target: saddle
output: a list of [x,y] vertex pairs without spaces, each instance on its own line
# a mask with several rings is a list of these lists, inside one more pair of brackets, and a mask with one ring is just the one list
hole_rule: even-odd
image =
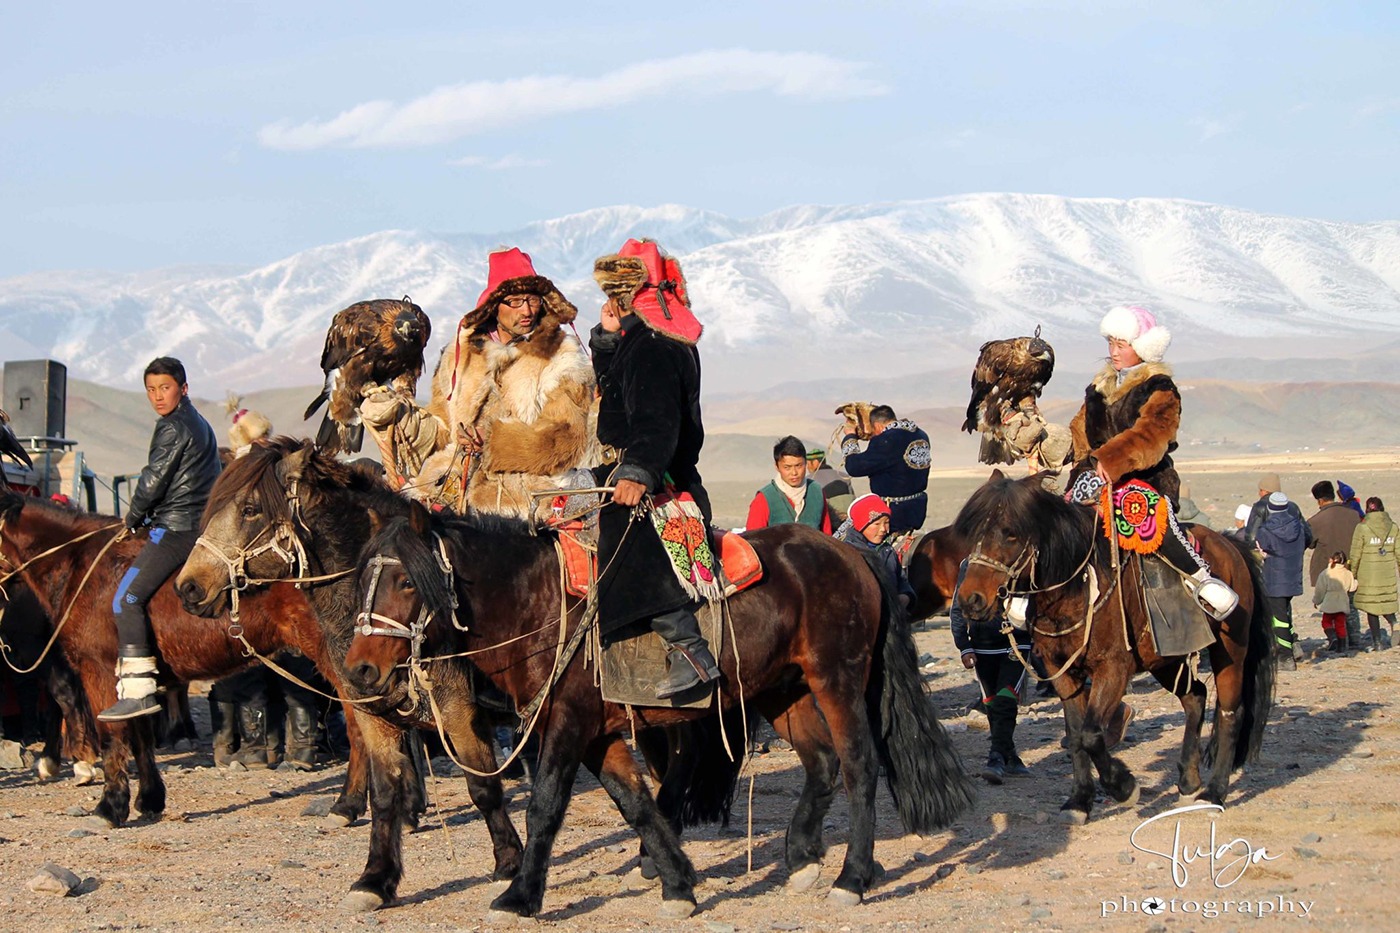
[[[562,561],[564,566],[566,591],[571,595],[586,599],[597,576],[596,540],[586,533],[583,522],[575,521],[553,526],[558,533]],[[762,578],[762,567],[755,549],[742,535],[712,528],[712,537],[717,543],[724,580],[723,596],[727,597],[750,587]]]

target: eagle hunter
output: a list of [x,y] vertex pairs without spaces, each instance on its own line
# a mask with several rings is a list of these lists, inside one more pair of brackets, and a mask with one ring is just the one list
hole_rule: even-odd
[[1038,415],[1036,403],[1052,374],[1054,366],[1054,350],[1041,336],[1038,326],[1033,336],[991,341],[982,345],[971,379],[972,393],[962,430],[968,433],[982,432],[983,437],[978,459],[985,464],[1014,463],[1017,458],[1002,432],[1005,425],[1027,406]]

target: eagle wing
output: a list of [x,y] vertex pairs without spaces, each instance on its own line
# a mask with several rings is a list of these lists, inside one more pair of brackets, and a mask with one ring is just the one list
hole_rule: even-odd
[[33,463],[28,453],[21,444],[10,426],[10,417],[4,410],[0,408],[0,456],[7,457],[32,469]]
[[987,463],[1014,462],[1015,456],[1001,431],[1009,414],[1028,400],[1033,406],[1053,373],[1054,353],[1037,328],[1033,336],[991,341],[982,345],[971,379],[971,396],[962,429],[968,433],[982,432],[983,436],[979,459]]

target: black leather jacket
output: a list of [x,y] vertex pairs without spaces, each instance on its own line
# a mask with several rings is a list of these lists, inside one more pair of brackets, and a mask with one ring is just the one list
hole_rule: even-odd
[[147,464],[140,475],[126,519],[127,527],[138,528],[148,517],[154,525],[174,531],[196,531],[213,485],[221,470],[217,440],[213,430],[186,397],[174,411],[158,420],[152,438]]

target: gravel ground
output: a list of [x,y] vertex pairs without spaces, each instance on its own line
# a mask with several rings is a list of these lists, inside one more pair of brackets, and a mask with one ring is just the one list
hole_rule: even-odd
[[[903,836],[882,787],[876,855],[887,871],[861,907],[838,909],[824,898],[843,853],[847,820],[840,797],[826,823],[831,850],[818,887],[802,894],[783,892],[782,834],[802,781],[797,757],[778,743],[753,760],[751,847],[746,832],[749,786],[745,780],[731,828],[705,827],[689,834],[685,845],[702,878],[697,915],[678,924],[658,921],[659,890],[636,873],[635,840],[597,783],[582,777],[556,849],[540,924],[558,929],[823,930],[903,929],[1080,930],[1116,923],[1137,930],[1231,930],[1249,927],[1259,909],[1315,929],[1395,929],[1400,810],[1395,791],[1400,743],[1395,696],[1400,650],[1347,657],[1311,656],[1294,672],[1283,672],[1262,760],[1237,777],[1227,810],[1212,821],[1201,813],[1170,815],[1138,832],[1141,847],[1169,853],[1179,824],[1178,850],[1205,851],[1237,842],[1213,865],[1206,857],[1180,863],[1176,881],[1168,858],[1135,848],[1130,838],[1141,822],[1185,804],[1175,795],[1175,759],[1183,715],[1173,700],[1141,678],[1134,685],[1135,720],[1120,754],[1142,783],[1142,800],[1128,808],[1102,801],[1087,827],[1064,827],[1055,814],[1069,787],[1058,701],[1039,700],[1024,708],[1017,739],[1033,775],[982,788],[975,809],[950,830],[930,837]],[[58,782],[41,785],[32,773],[0,771],[0,927],[16,930],[175,930],[224,928],[446,930],[487,927],[487,904],[500,887],[489,882],[490,846],[461,781],[439,774],[426,827],[404,841],[406,874],[397,906],[368,915],[345,914],[338,906],[367,854],[368,824],[324,832],[317,816],[343,778],[343,765],[309,773],[215,771],[206,744],[192,752],[162,754],[170,806],[164,820],[95,832],[85,821],[98,790],[72,785],[68,767]],[[977,691],[955,657],[945,620],[917,634],[929,690],[969,767],[976,770],[987,750],[985,719],[965,713]],[[67,898],[33,893],[25,883],[50,861],[73,871],[82,884]],[[1317,622],[1299,603],[1299,625],[1310,653],[1320,648]],[[511,813],[521,829],[529,787],[514,784]],[[1245,849],[1268,856],[1245,866],[1229,865]],[[1156,895],[1165,903],[1161,914],[1142,913],[1143,901]]]

